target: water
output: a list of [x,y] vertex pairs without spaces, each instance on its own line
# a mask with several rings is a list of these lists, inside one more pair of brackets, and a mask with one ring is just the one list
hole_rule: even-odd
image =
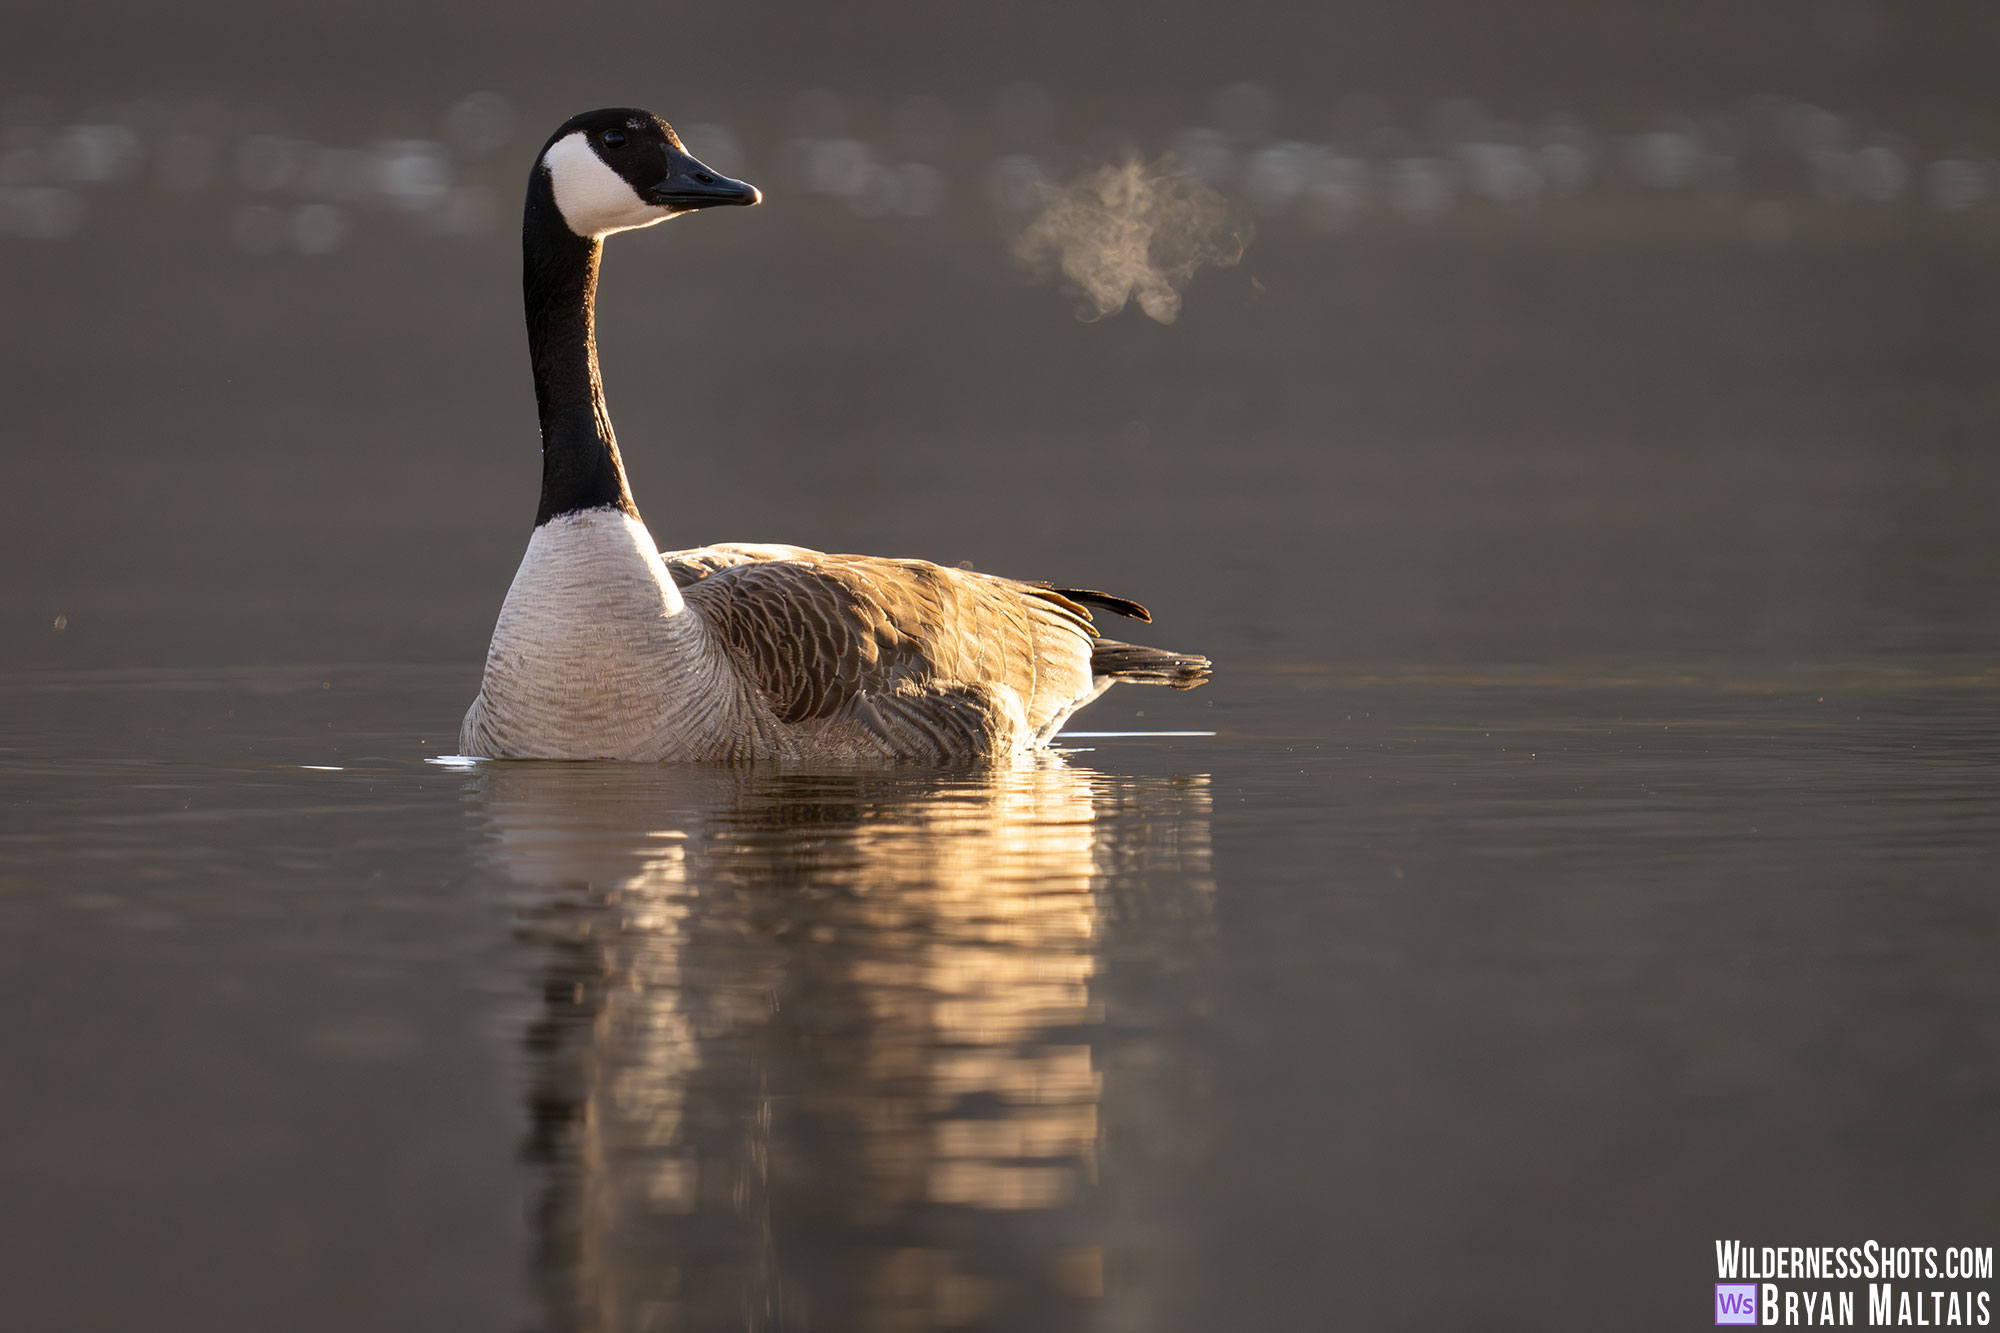
[[462,669],[127,670],[5,678],[4,804],[8,1208],[22,1218],[4,1258],[18,1316],[36,1328],[163,1327],[1159,1328],[1308,1324],[1328,1307],[1397,1328],[1524,1319],[1545,1280],[1662,1328],[1702,1300],[1714,1235],[1983,1239],[1996,1163],[1992,859],[1999,840],[2000,680],[1971,666],[1954,674],[1852,669],[1789,677],[1243,670],[1211,710],[1214,737],[1125,737],[997,772],[813,775],[588,765],[436,765],[422,736],[461,702]]
[[1134,636],[1217,659],[1215,682],[1186,696],[1121,688],[1083,714],[1066,754],[998,772],[784,774],[590,766],[444,765],[533,508],[533,420],[506,246],[404,246],[367,227],[334,255],[253,265],[193,221],[0,256],[23,319],[0,322],[11,507],[0,555],[0,1281],[11,1324],[38,1329],[764,1329],[1679,1328],[1704,1317],[1714,1242],[1986,1244],[2000,1167],[1992,877],[2000,842],[2000,538],[1991,260],[1975,237],[1911,235],[1763,251],[1710,239],[1266,238],[1238,269],[1197,279],[1179,324],[1076,323],[1054,291],[1020,285],[983,213],[901,223],[783,209],[615,241],[604,288],[605,378],[641,506],[665,545],[760,539],[929,557],[1138,596],[1158,617]]

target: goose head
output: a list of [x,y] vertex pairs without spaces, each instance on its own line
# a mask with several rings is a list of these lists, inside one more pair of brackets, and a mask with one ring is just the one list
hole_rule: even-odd
[[611,108],[581,114],[564,123],[546,144],[538,163],[566,227],[577,236],[598,239],[614,232],[650,226],[694,209],[723,205],[754,205],[762,199],[756,187],[713,171],[688,153],[669,124],[651,112],[628,108]]

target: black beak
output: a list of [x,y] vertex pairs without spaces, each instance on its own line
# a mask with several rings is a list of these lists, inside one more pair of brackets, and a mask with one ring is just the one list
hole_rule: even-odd
[[689,210],[722,205],[755,205],[761,201],[761,194],[753,185],[721,175],[709,169],[691,155],[671,148],[667,152],[669,170],[668,177],[649,191],[653,202],[680,210]]

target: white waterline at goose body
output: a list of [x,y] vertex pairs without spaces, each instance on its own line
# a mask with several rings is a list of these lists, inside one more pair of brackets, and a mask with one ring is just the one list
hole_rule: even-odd
[[640,516],[626,479],[602,390],[594,336],[595,293],[604,238],[702,208],[760,203],[755,187],[717,174],[689,155],[668,123],[645,110],[607,109],[572,117],[549,138],[531,171],[523,215],[524,299],[542,440],[543,478],[535,529],[496,623],[479,690],[457,741],[462,755],[487,758],[737,761],[938,762],[996,757],[1046,747],[1070,716],[1118,681],[1192,688],[1207,679],[1208,659],[1100,638],[1090,608],[1150,621],[1139,603],[1100,592],[1024,582],[913,560],[829,554],[786,545],[730,544],[662,554]]

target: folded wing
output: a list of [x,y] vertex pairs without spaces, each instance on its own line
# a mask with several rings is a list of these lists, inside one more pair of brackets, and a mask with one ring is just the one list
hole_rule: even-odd
[[731,545],[662,554],[688,605],[711,625],[737,664],[780,720],[796,726],[851,720],[885,737],[893,747],[954,752],[1009,724],[1043,738],[1093,692],[1092,652],[1096,636],[1087,609],[1058,590],[919,561],[827,554],[793,547]]

